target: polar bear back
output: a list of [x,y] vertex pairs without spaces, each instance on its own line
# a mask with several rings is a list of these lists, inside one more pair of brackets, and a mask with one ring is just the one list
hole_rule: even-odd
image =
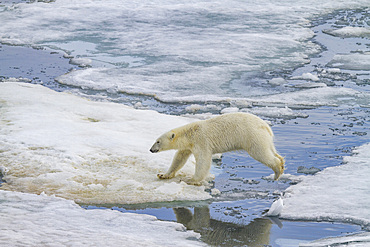
[[230,113],[207,120],[191,123],[181,127],[171,130],[159,137],[150,150],[152,152],[156,152],[174,149],[178,150],[175,155],[172,164],[166,174],[159,174],[158,177],[162,179],[166,179],[174,177],[177,171],[183,167],[191,154],[194,155],[196,162],[196,170],[192,179],[191,183],[197,184],[204,179],[207,175],[211,166],[212,154],[218,153],[222,153],[235,150],[244,150],[248,152],[251,157],[274,170],[275,175],[274,179],[278,179],[284,171],[284,158],[277,153],[273,141],[273,135],[272,131],[267,123],[255,115],[244,113]]
[[243,149],[249,151],[252,145],[262,145],[267,147],[265,148],[271,148],[270,146],[273,138],[273,134],[269,126],[265,121],[254,115],[246,113],[230,113],[199,122],[193,123],[197,126],[198,134],[193,136],[195,143],[202,143],[206,145],[210,148],[212,153],[221,153],[230,151]]

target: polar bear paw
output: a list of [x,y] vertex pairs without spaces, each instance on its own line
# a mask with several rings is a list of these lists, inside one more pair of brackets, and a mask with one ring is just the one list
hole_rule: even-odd
[[172,176],[165,174],[157,174],[157,177],[160,179],[169,179],[173,177],[174,176]]

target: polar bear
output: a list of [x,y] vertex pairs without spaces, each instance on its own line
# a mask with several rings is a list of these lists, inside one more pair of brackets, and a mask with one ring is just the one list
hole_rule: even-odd
[[173,178],[176,174],[184,165],[191,154],[194,155],[196,163],[195,173],[193,177],[189,182],[191,184],[198,184],[205,179],[209,172],[211,166],[212,154],[221,153],[236,150],[244,150],[248,152],[251,157],[269,167],[273,170],[275,174],[274,179],[276,180],[281,176],[284,171],[284,158],[277,153],[273,141],[273,132],[267,123],[260,118],[252,114],[246,113],[230,113],[205,120],[194,122],[169,131],[158,138],[149,151],[153,153],[174,149],[178,150],[167,173],[156,175],[161,179],[168,179]]

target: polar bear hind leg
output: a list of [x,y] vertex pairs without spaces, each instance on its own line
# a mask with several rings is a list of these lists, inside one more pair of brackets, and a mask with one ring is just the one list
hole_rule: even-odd
[[265,133],[261,132],[259,138],[252,142],[250,146],[245,149],[253,159],[254,159],[269,167],[274,171],[275,175],[274,180],[278,180],[280,176],[284,173],[284,166],[285,162],[284,158],[277,153],[274,145],[272,133],[266,131]]
[[276,180],[280,179],[279,178],[283,173],[285,169],[284,165],[285,163],[285,162],[284,158],[277,153],[275,153],[275,155],[279,160],[277,167],[276,165],[276,170],[274,170],[275,174],[275,175],[274,179]]
[[275,175],[273,179],[278,180],[279,178],[283,173],[285,168],[284,167],[285,162],[284,158],[277,153],[271,138],[271,142],[267,143],[268,142],[260,143],[255,143],[248,149],[246,149],[250,156],[256,160],[267,166],[273,170]]

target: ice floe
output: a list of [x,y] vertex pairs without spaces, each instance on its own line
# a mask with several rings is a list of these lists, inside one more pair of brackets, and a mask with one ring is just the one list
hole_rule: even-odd
[[288,106],[288,107],[293,106],[318,106],[329,105],[334,106],[344,104],[361,104],[367,102],[370,94],[366,92],[360,92],[356,90],[349,88],[323,87],[317,88],[310,88],[294,92],[289,92],[287,93],[260,97],[257,102],[260,104],[284,104]]
[[301,242],[300,241],[299,246],[305,247],[322,247],[335,246],[342,247],[340,246],[347,247],[362,247],[369,246],[370,244],[370,234],[369,232],[365,232],[363,233],[353,234],[345,236],[320,239],[315,241],[310,242],[304,241],[306,242]]
[[[136,2],[125,0],[94,1],[82,0],[77,3],[72,0],[62,1],[42,1],[20,2],[5,4],[0,13],[0,41],[11,45],[28,45],[36,47],[51,47],[65,52],[72,63],[85,66],[91,64],[94,68],[76,71],[59,78],[59,82],[86,89],[93,89],[153,96],[162,101],[180,102],[184,99],[203,102],[234,97],[247,97],[270,94],[285,82],[283,78],[272,78],[268,83],[275,85],[274,90],[264,84],[247,87],[240,91],[243,75],[257,71],[277,71],[293,68],[309,62],[311,56],[321,51],[320,46],[311,40],[315,34],[310,27],[310,20],[314,17],[330,13],[339,9],[368,7],[368,0],[326,1],[313,0],[309,2],[301,0],[289,2],[262,1],[258,3],[220,0],[214,1],[182,1],[165,0],[150,2]],[[303,73],[300,78],[317,81],[317,76],[313,73]]]
[[354,70],[369,70],[370,66],[370,52],[366,52],[368,53],[361,53],[343,54],[339,54],[334,56],[332,60],[328,63],[328,66],[341,69]]
[[284,208],[280,216],[287,219],[301,220],[332,221],[344,222],[361,225],[365,229],[370,230],[370,212],[369,208],[370,202],[369,190],[370,186],[370,182],[368,175],[370,172],[370,142],[356,149],[352,156],[344,157],[345,164],[340,166],[327,168],[313,176],[309,176],[303,177],[302,182],[290,187],[285,191],[284,202]]
[[70,61],[71,64],[77,65],[81,67],[86,67],[91,66],[92,62],[92,60],[88,58],[84,58],[81,57],[77,58],[71,58]]
[[334,36],[343,37],[370,37],[370,28],[362,27],[357,27],[348,26],[334,30],[324,30],[324,32],[330,34]]
[[241,110],[243,112],[247,112],[252,113],[259,116],[270,117],[286,118],[287,119],[301,117],[299,118],[304,118],[308,117],[308,115],[300,112],[299,111],[295,111],[286,106],[287,107],[271,107],[267,106],[265,107],[256,107],[251,109],[245,108]]
[[284,199],[280,198],[278,199],[272,203],[271,207],[270,208],[266,214],[264,215],[268,216],[275,217],[280,215],[282,210],[283,210],[284,205],[283,200]]
[[87,204],[128,203],[138,203],[160,201],[187,200],[203,200],[211,197],[205,190],[204,186],[192,186],[180,182],[180,178],[191,177],[194,171],[194,159],[190,159],[177,177],[169,181],[157,179],[156,174],[167,170],[174,155],[172,151],[155,154],[148,152],[152,142],[161,134],[171,129],[193,121],[188,118],[164,115],[153,111],[139,110],[110,102],[94,102],[66,93],[59,93],[38,85],[9,82],[0,84],[0,163],[6,183],[2,183],[2,189],[19,191],[39,194],[43,192],[49,195],[55,195]]
[[300,76],[295,76],[290,79],[295,80],[303,79],[304,80],[319,81],[319,77],[318,76],[311,73],[304,73]]
[[179,223],[160,221],[153,216],[128,213],[123,213],[112,210],[102,210],[98,209],[90,210],[85,210],[70,200],[48,196],[44,194],[38,195],[16,192],[4,191],[0,190],[0,219],[1,223],[0,228],[1,233],[0,242],[0,246],[125,246],[129,247],[144,246],[204,246],[206,245],[199,241],[200,234],[190,231],[186,231],[185,227]]

